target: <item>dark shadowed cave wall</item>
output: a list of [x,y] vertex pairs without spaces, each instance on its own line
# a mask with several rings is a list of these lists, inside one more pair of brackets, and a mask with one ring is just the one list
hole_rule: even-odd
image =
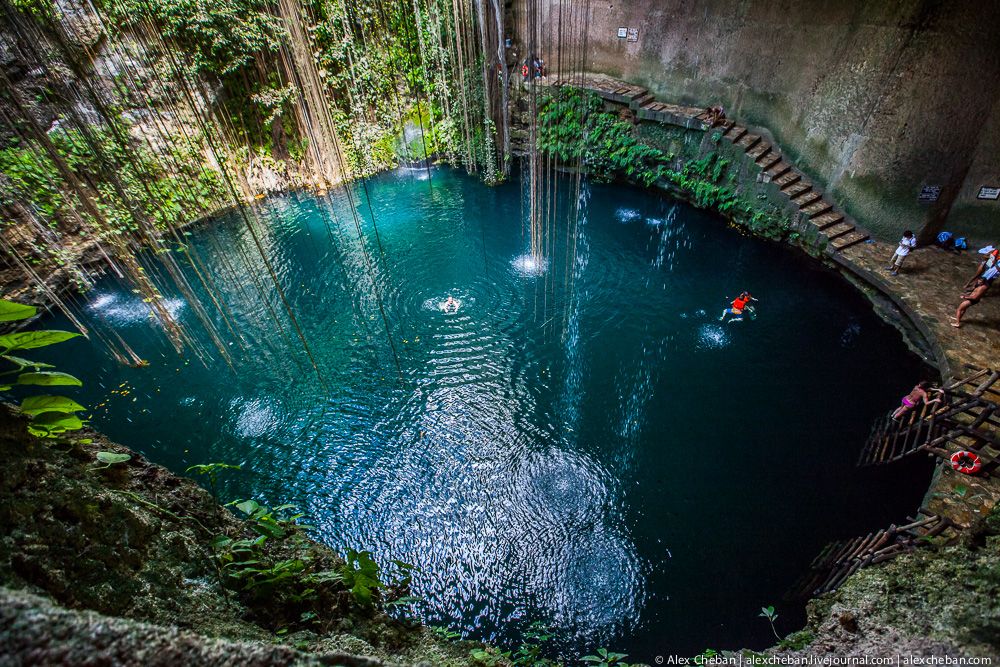
[[[879,238],[893,240],[904,228],[925,229],[925,239],[944,228],[986,242],[1000,236],[1000,202],[976,199],[981,186],[1000,186],[1000,0],[831,0],[809,2],[777,0],[514,0],[512,11],[519,41],[527,44],[525,20],[537,7],[539,52],[554,71],[561,13],[564,23],[573,10],[587,12],[587,69],[645,85],[661,99],[700,105],[722,104],[733,118],[769,129],[786,154],[832,193],[837,202]],[[924,185],[941,187],[937,203],[917,202]],[[619,27],[639,29],[637,42],[617,37]],[[578,47],[563,30],[563,50]]]

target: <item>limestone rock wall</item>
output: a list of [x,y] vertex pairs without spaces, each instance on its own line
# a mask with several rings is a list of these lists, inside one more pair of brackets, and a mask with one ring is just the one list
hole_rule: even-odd
[[[783,149],[877,236],[890,240],[906,228],[950,229],[984,241],[1000,235],[1000,203],[975,200],[981,185],[1000,185],[1000,59],[1000,3],[969,0],[830,0],[820,3],[777,0],[633,0],[629,2],[564,0],[539,3],[538,50],[554,75],[558,64],[557,45],[562,39],[564,55],[581,47],[579,34],[566,29],[573,17],[586,14],[586,69],[639,83],[664,99],[700,105],[722,104],[731,115],[770,129]],[[516,0],[513,9],[519,42],[527,44],[526,18],[532,3]],[[940,200],[935,204],[917,202],[923,186],[941,186]],[[637,28],[637,41],[617,37],[619,28]]]

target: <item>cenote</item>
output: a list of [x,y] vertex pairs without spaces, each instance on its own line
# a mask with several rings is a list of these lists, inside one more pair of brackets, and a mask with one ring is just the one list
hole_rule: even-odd
[[[762,648],[775,642],[760,607],[775,604],[782,635],[802,626],[803,604],[781,599],[826,542],[900,522],[918,508],[930,471],[921,461],[877,471],[853,467],[870,423],[928,370],[846,281],[792,249],[743,235],[722,220],[658,193],[617,185],[584,184],[576,245],[567,248],[565,215],[549,222],[544,262],[528,263],[522,183],[489,188],[457,170],[394,171],[353,186],[353,196],[290,194],[259,201],[263,243],[320,373],[316,373],[283,309],[262,268],[246,269],[256,250],[239,214],[231,213],[192,229],[188,239],[214,277],[242,341],[217,320],[238,372],[223,362],[186,301],[176,295],[164,295],[205,354],[179,357],[151,322],[142,299],[109,277],[98,284],[85,309],[90,325],[114,329],[149,365],[140,369],[119,366],[97,345],[81,340],[51,349],[46,358],[87,379],[80,400],[91,408],[94,427],[175,471],[215,460],[243,466],[221,482],[223,500],[250,497],[298,505],[328,545],[371,550],[381,561],[400,559],[419,567],[411,592],[421,599],[409,611],[427,622],[510,647],[535,620],[554,630],[554,652],[570,657],[603,645],[647,662],[659,654],[693,655],[707,648]],[[728,325],[716,321],[728,300],[745,288],[759,298],[757,319]],[[450,294],[461,303],[454,314],[440,307]],[[360,246],[352,203],[366,241]]]

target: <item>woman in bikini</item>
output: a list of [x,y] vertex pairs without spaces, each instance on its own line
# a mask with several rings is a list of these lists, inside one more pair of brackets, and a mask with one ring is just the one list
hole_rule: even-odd
[[898,421],[908,412],[916,407],[922,402],[929,404],[938,403],[942,400],[940,396],[930,400],[929,391],[940,393],[941,389],[933,389],[930,382],[926,381],[921,381],[905,396],[901,400],[901,406],[894,411],[892,418]]
[[961,320],[965,312],[972,306],[978,304],[981,299],[986,293],[990,286],[990,281],[977,277],[970,291],[962,294],[962,300],[956,311],[955,316],[952,318],[951,325],[956,328],[961,328]]

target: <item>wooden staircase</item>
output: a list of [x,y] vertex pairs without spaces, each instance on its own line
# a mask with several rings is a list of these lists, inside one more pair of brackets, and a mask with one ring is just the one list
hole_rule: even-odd
[[[784,160],[780,148],[732,120],[726,120],[716,127],[723,139],[742,149],[762,170],[766,178],[777,185],[781,194],[785,196],[797,207],[804,218],[829,240],[829,248],[839,251],[869,239],[870,235],[858,226],[843,213],[838,211],[822,190],[811,182],[790,160]],[[709,129],[710,118],[707,112],[701,112],[695,118],[700,121]]]
[[818,186],[809,181],[794,165],[791,160],[784,159],[779,147],[773,144],[760,134],[731,120],[726,120],[714,128],[710,126],[710,117],[705,109],[670,104],[658,101],[646,88],[602,76],[587,77],[554,81],[551,85],[558,87],[565,85],[579,87],[599,94],[603,99],[628,106],[639,120],[649,120],[693,129],[710,131],[716,129],[722,132],[722,138],[742,149],[747,155],[798,209],[803,217],[829,240],[828,249],[839,251],[870,239],[870,235],[836,207]]
[[922,508],[915,517],[908,517],[909,523],[902,526],[893,525],[865,536],[829,543],[813,561],[808,571],[785,597],[791,600],[812,597],[835,590],[850,576],[860,569],[886,561],[937,541],[943,544],[953,543],[959,537],[959,529],[948,519]]
[[948,461],[953,454],[959,451],[974,451],[982,461],[980,475],[987,476],[995,473],[1000,466],[1000,391],[996,384],[1000,381],[1000,371],[989,369],[969,369],[977,371],[967,377],[956,380],[942,388],[941,403],[921,405],[920,410],[912,410],[898,422],[887,416],[876,422],[859,458],[858,466],[887,464],[917,453],[927,453]]

